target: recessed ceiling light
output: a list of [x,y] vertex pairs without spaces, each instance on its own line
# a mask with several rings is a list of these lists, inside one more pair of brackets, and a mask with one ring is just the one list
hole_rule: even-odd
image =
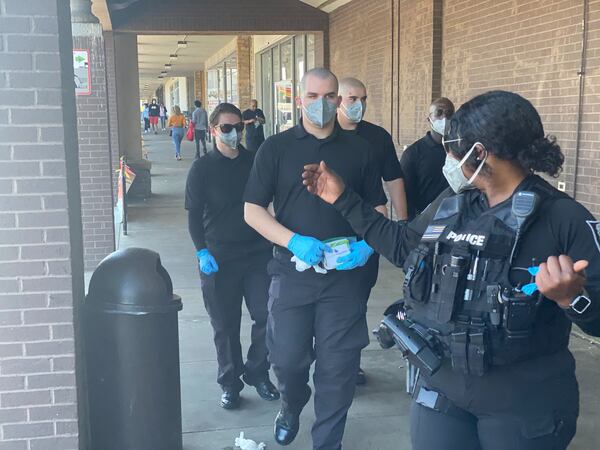
[[186,48],[187,46],[187,41],[183,40],[184,41],[178,41],[177,45],[179,49],[180,48]]

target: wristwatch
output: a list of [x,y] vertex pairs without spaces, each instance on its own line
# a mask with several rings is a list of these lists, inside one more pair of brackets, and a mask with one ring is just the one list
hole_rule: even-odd
[[584,295],[579,295],[571,302],[569,306],[571,310],[572,310],[578,314],[582,314],[588,309],[591,304],[592,303],[590,299]]

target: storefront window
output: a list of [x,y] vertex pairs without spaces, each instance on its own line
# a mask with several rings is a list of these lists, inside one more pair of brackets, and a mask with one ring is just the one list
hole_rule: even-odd
[[265,133],[268,135],[288,129],[297,124],[301,115],[299,109],[295,107],[295,97],[299,95],[299,83],[306,71],[315,67],[315,56],[314,52],[315,42],[313,35],[297,35],[283,41],[261,52],[257,61],[261,69],[256,71],[261,84],[259,103],[265,113],[266,119]]

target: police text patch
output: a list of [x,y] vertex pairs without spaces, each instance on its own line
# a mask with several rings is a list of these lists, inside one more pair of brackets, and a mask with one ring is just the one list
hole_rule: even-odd
[[599,251],[600,251],[600,221],[592,221],[588,220],[586,222],[591,229],[596,245]]

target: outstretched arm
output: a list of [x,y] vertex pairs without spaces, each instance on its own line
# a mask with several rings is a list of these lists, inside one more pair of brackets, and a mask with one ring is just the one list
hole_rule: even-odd
[[364,238],[370,246],[397,266],[401,266],[409,252],[417,246],[426,227],[438,207],[432,204],[428,213],[420,216],[411,223],[391,221],[382,216],[350,189],[346,187],[342,179],[325,165],[322,161],[319,165],[315,164],[304,166],[303,182],[309,191],[328,203],[332,204],[348,221],[356,232]]

